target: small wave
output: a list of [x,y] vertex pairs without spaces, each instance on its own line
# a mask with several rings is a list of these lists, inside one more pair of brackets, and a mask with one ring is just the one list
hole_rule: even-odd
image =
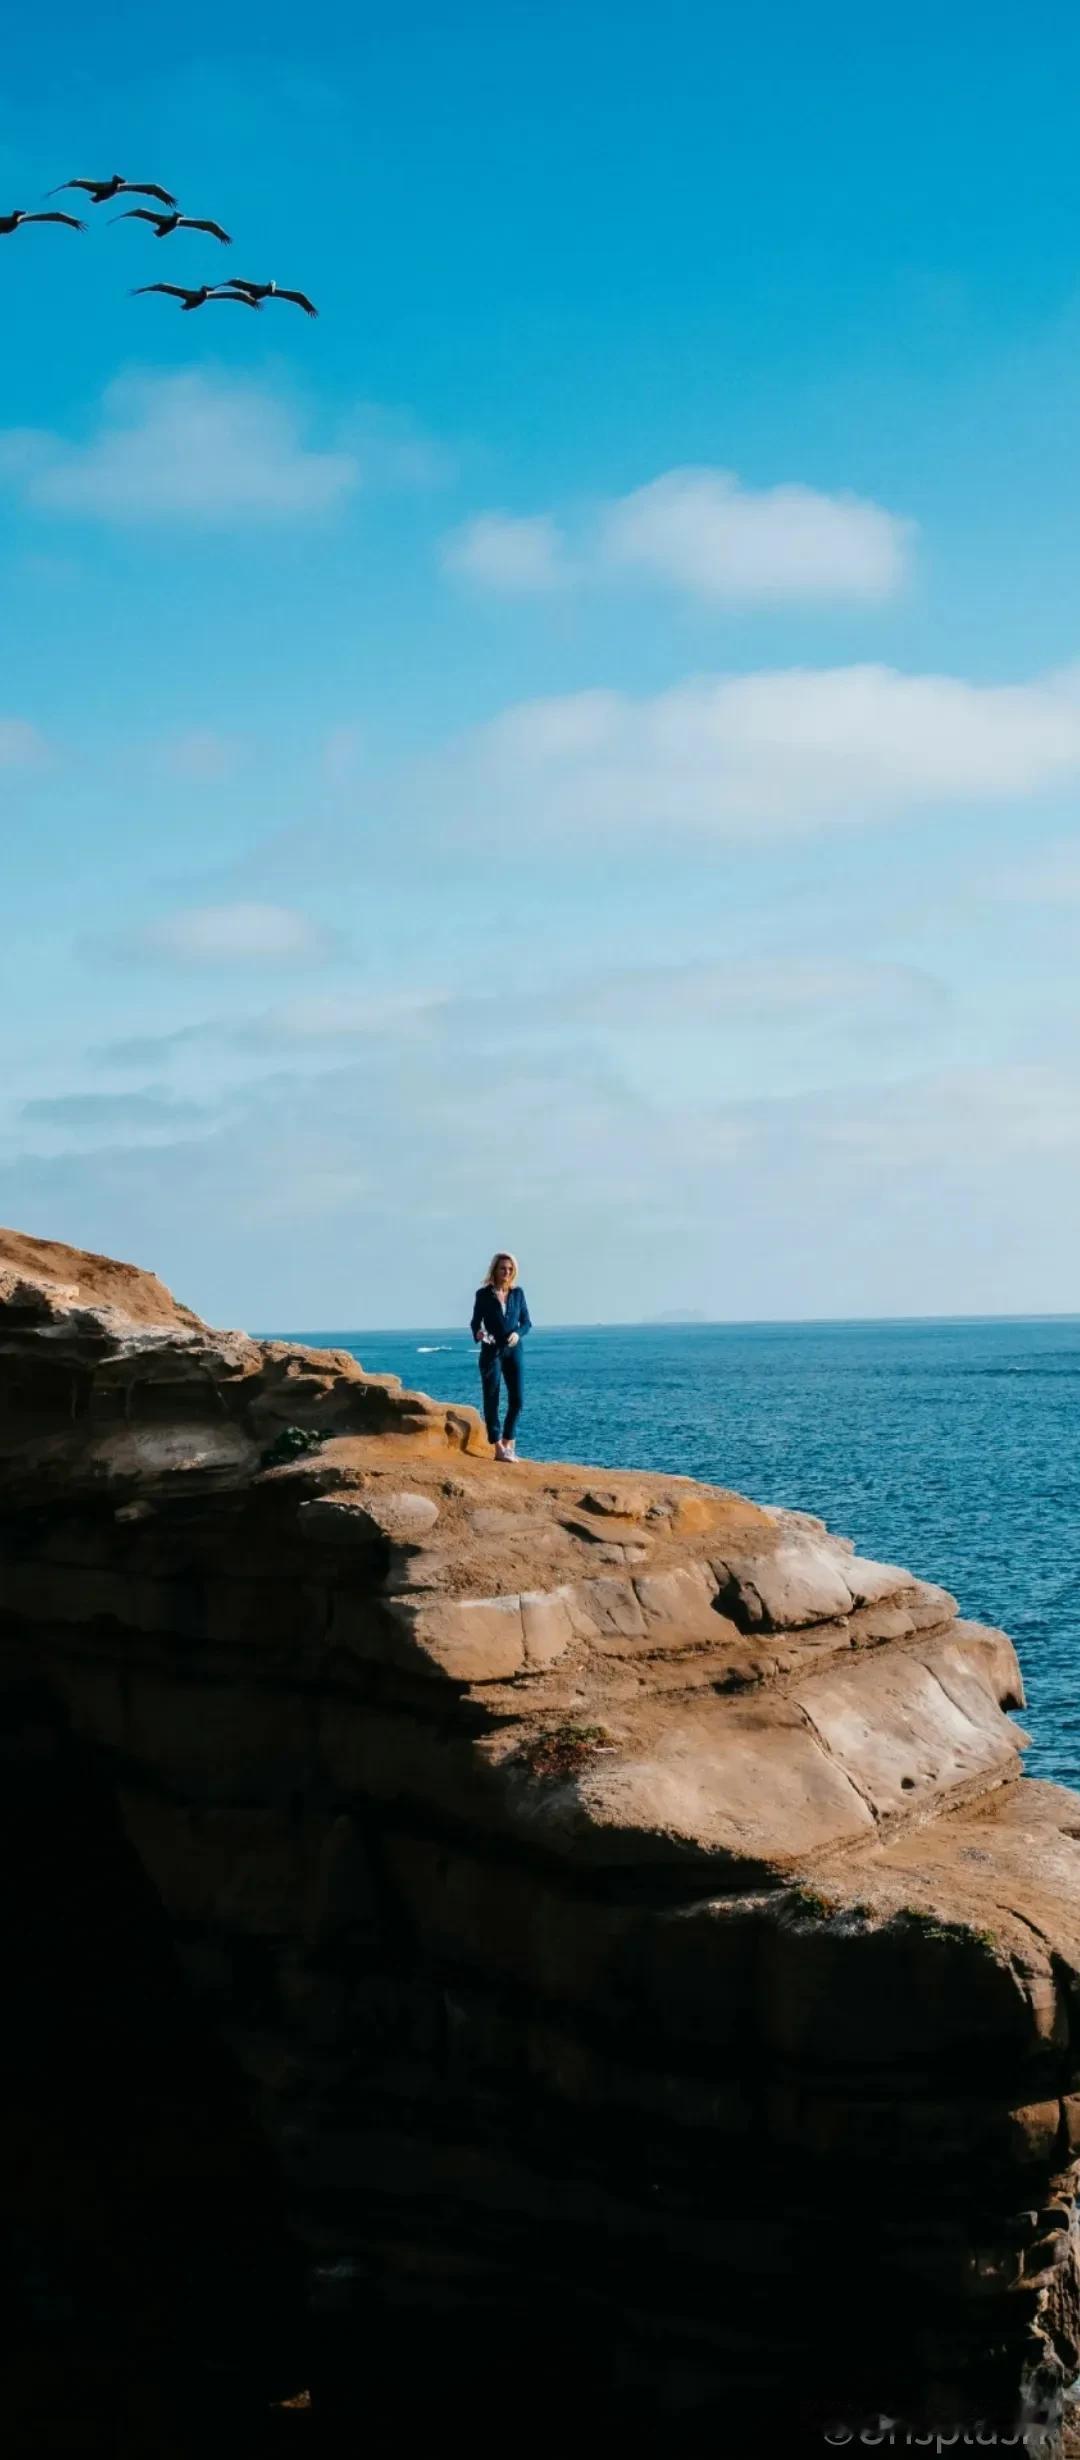
[[417,1345],[417,1354],[423,1355],[441,1352],[449,1352],[454,1345],[448,1344]]
[[1080,1365],[1057,1366],[1040,1362],[1036,1364],[1003,1364],[960,1368],[957,1372],[963,1376],[981,1380],[1018,1377],[1041,1381],[1058,1380],[1075,1380],[1080,1377]]

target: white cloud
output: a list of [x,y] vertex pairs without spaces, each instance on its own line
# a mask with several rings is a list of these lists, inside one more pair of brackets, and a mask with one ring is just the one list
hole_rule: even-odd
[[1008,1163],[1041,1156],[1080,1155],[1080,1085],[1075,1068],[1039,1061],[953,1068],[897,1086],[879,1088],[871,1104],[857,1101],[845,1110],[838,1102],[819,1106],[824,1143],[847,1151],[865,1164],[896,1169],[981,1170],[998,1175]]
[[1080,843],[1074,837],[1034,851],[1021,860],[1003,867],[990,884],[994,896],[1010,904],[1040,905],[1072,907],[1080,901]]
[[163,748],[164,765],[171,774],[187,782],[208,784],[222,781],[234,773],[241,759],[241,747],[235,738],[223,735],[212,729],[193,729],[168,741]]
[[[521,1131],[508,1143],[500,1183],[501,1218],[512,1221],[539,1321],[623,1320],[686,1300],[728,1317],[1046,1310],[1075,1304],[1074,1224],[1080,1189],[1080,1077],[1074,1064],[949,1068],[883,1084],[790,1098],[713,1100],[673,1083],[664,1104],[640,1098],[576,1047],[560,1056],[503,1049],[489,1040],[485,1083],[488,1104],[512,1107]],[[343,1065],[301,1077],[276,1071],[219,1102],[183,1138],[111,1128],[92,1150],[66,1132],[62,1157],[6,1140],[0,1163],[0,1216],[159,1265],[177,1289],[219,1321],[267,1325],[349,1325],[368,1312],[399,1326],[416,1313],[417,1276],[437,1270],[436,1320],[458,1322],[472,1255],[491,1252],[490,1194],[476,1167],[476,1076],[454,1043],[406,1051],[392,1038],[372,1038]],[[316,1287],[310,1245],[295,1233],[315,1213],[321,1220]]]
[[259,903],[236,903],[181,909],[145,927],[128,949],[189,967],[298,965],[315,962],[327,952],[328,936],[315,922],[294,909]]
[[87,1055],[93,1065],[124,1070],[179,1065],[194,1057],[196,1073],[201,1080],[206,1052],[217,1051],[259,1059],[268,1052],[279,1054],[314,1052],[323,1044],[374,1043],[383,1049],[417,1039],[441,1027],[453,1011],[444,994],[405,990],[368,992],[346,989],[291,998],[276,1006],[242,1018],[214,1016],[164,1032],[121,1037],[92,1048]]
[[365,748],[365,731],[354,723],[342,723],[330,728],[323,738],[320,755],[320,769],[325,784],[333,789],[344,789],[353,782],[363,763]]
[[384,488],[427,490],[447,485],[456,472],[453,456],[446,446],[423,430],[408,410],[371,401],[359,404],[345,426],[344,441],[357,452],[366,482]]
[[45,739],[31,723],[17,718],[0,718],[0,768],[33,768],[46,765],[49,755]]
[[697,677],[644,700],[599,689],[518,705],[470,734],[447,758],[441,778],[462,827],[487,836],[513,811],[516,825],[557,837],[579,831],[679,831],[719,841],[828,825],[854,826],[919,807],[1024,797],[1080,776],[1080,684],[1075,673],[1021,685],[981,685],[946,675],[907,675],[882,665]]
[[251,1024],[250,1038],[270,1044],[376,1037],[421,1031],[443,1014],[447,1004],[442,995],[407,991],[366,993],[345,990],[291,1001]]
[[677,468],[610,505],[601,518],[600,556],[615,566],[634,566],[672,584],[703,595],[741,601],[809,598],[882,599],[897,589],[905,570],[910,525],[873,503],[847,495],[828,495],[795,483],[758,491],[743,487],[736,476],[720,469]]
[[906,571],[912,525],[879,506],[851,495],[829,495],[795,483],[754,491],[723,469],[687,467],[666,472],[638,490],[597,507],[591,518],[578,524],[573,542],[548,514],[524,517],[491,511],[477,516],[443,542],[443,568],[458,577],[505,594],[546,591],[577,581],[603,581],[632,568],[695,594],[735,602],[819,599],[882,600],[898,589]]
[[[847,957],[782,957],[729,959],[721,963],[632,968],[595,977],[551,994],[551,1006],[569,1017],[603,1026],[674,1030],[724,1023],[740,1029],[777,1025],[787,1032],[793,1021],[807,1027],[815,1022],[856,1019],[865,1027],[904,1018],[910,1011],[938,1010],[948,1000],[942,984],[921,968]],[[527,999],[518,1009],[528,1019],[530,1011]]]
[[117,379],[105,392],[98,429],[84,445],[42,432],[12,431],[0,438],[0,474],[17,484],[29,502],[42,509],[116,522],[185,519],[221,526],[317,515],[341,501],[357,484],[360,469],[352,453],[314,451],[304,443],[295,411],[257,384],[191,373],[176,375],[128,374]]
[[505,594],[539,594],[560,587],[572,574],[565,559],[562,536],[555,523],[546,516],[518,517],[492,511],[472,519],[443,542],[443,568],[456,577]]

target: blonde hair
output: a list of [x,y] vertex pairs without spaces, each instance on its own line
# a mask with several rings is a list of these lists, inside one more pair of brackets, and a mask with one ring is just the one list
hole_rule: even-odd
[[509,1250],[497,1250],[491,1260],[483,1286],[494,1286],[496,1269],[501,1261],[506,1260],[511,1267],[510,1286],[513,1287],[517,1280],[518,1270],[517,1260]]

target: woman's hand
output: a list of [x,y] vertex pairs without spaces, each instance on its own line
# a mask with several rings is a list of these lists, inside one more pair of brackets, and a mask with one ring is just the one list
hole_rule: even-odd
[[519,1344],[519,1334],[515,1331],[509,1335],[506,1344],[507,1348],[513,1347]]

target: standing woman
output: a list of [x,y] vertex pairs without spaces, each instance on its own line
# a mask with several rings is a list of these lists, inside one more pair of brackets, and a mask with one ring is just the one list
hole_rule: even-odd
[[[486,1427],[498,1461],[516,1461],[515,1433],[521,1415],[523,1396],[521,1341],[532,1327],[524,1291],[519,1284],[516,1258],[506,1251],[494,1255],[485,1280],[477,1291],[471,1322],[472,1337],[479,1343],[479,1360]],[[499,1426],[500,1374],[506,1388],[506,1411],[501,1434]]]

